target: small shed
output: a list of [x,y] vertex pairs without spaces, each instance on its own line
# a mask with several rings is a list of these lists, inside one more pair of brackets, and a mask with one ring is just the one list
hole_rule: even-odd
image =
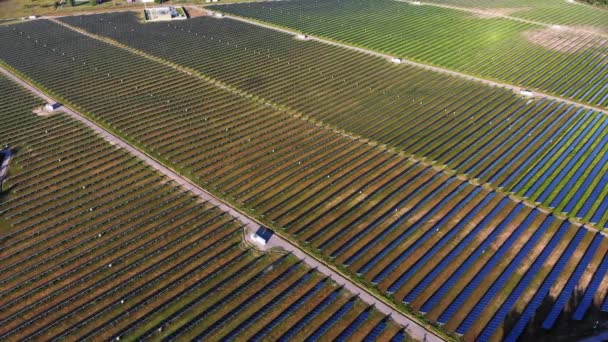
[[520,92],[521,95],[528,97],[533,97],[534,95],[534,93],[532,91],[524,89],[521,89]]
[[252,233],[250,237],[253,242],[262,246],[265,246],[267,242],[267,241],[255,233]]
[[48,112],[52,112],[59,108],[61,105],[58,103],[48,103],[44,105],[44,110]]
[[267,228],[262,226],[254,233],[250,234],[250,239],[255,243],[262,246],[265,246],[272,236],[273,235],[273,231]]

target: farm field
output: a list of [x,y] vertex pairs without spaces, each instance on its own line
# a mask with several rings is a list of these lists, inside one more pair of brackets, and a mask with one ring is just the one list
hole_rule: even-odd
[[[446,330],[463,334],[467,341],[482,335],[487,339],[516,338],[520,336],[554,336],[553,324],[559,320],[562,334],[592,334],[594,321],[607,315],[601,311],[608,283],[605,276],[607,241],[603,235],[517,201],[501,193],[468,182],[421,161],[413,160],[316,125],[173,68],[81,34],[49,21],[38,21],[0,28],[0,46],[18,47],[0,50],[0,59],[69,105],[79,109],[196,182],[277,229],[283,229],[303,244],[331,260],[396,302],[406,304],[413,310],[425,312],[427,319],[445,324]],[[291,329],[286,337],[303,336],[307,330],[295,331]],[[573,296],[574,288],[581,292],[583,299]],[[143,329],[156,329],[155,321]],[[174,332],[187,332],[170,324]],[[189,321],[198,322],[195,314]]]
[[[434,6],[422,6],[391,0],[333,0],[319,2],[315,0],[296,0],[292,1],[246,3],[208,7],[213,10],[270,23],[319,37],[323,37],[389,54],[519,86],[535,89],[601,107],[608,107],[608,67],[605,54],[608,38],[604,35],[575,31],[562,27],[551,27],[496,17],[489,18],[466,12]],[[608,12],[605,13],[603,22],[608,22]]]
[[[89,129],[60,113],[41,118],[30,111],[42,102],[0,75],[0,97],[5,104],[11,98],[10,105],[0,109],[0,143],[9,143],[16,152],[15,161],[23,170],[10,176],[10,191],[0,198],[0,210],[13,229],[0,237],[1,276],[0,281],[0,340],[11,340],[33,338],[80,340],[88,339],[107,340],[119,337],[128,339],[195,338],[211,339],[228,338],[320,338],[333,335],[345,341],[350,336],[373,337],[372,333],[399,340],[406,338],[400,327],[322,275],[302,264],[292,256],[280,254],[261,254],[242,244],[242,228],[234,218],[203,202],[153,171],[141,162],[92,133]],[[305,324],[318,321],[325,322],[313,329]]]
[[526,0],[502,0],[498,1],[490,0],[432,0],[427,2],[444,5],[449,5],[472,9],[479,9],[488,10],[499,15],[507,15],[512,17],[536,21],[549,24],[567,25],[583,29],[599,30],[599,32],[608,33],[608,21],[606,20],[607,12],[592,6],[576,2],[571,2],[559,0],[539,0],[531,2]]
[[532,100],[516,95],[505,89],[492,87],[406,65],[392,65],[383,59],[312,41],[298,41],[290,35],[228,19],[198,18],[178,23],[140,24],[132,13],[62,18],[65,22],[190,68],[226,84],[333,127],[443,165],[458,172],[516,193],[521,196],[600,227],[606,227],[608,219],[608,202],[602,200],[608,192],[607,164],[608,158],[608,122],[605,114],[550,100]]

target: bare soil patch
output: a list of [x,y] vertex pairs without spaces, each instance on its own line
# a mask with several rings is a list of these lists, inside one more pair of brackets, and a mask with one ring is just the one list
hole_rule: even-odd
[[187,11],[190,18],[200,17],[209,15],[209,12],[206,10],[200,7],[196,6],[185,6],[186,11]]
[[530,30],[522,33],[525,39],[532,43],[554,51],[565,53],[576,53],[587,49],[598,48],[604,45],[608,44],[608,39],[603,37],[594,36],[576,31],[566,27],[548,27],[537,30]]
[[48,111],[43,108],[45,107],[37,107],[32,110],[32,111],[39,116],[50,116],[57,113],[56,111]]

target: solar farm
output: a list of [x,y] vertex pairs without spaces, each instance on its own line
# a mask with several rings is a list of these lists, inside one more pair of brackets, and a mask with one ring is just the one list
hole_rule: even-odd
[[[568,341],[601,336],[608,331],[608,29],[608,10],[559,0],[522,1],[287,0],[206,5],[207,15],[176,21],[143,22],[140,12],[122,11],[44,18],[0,25],[0,146],[10,154],[0,199],[0,340],[333,341]],[[57,102],[58,109],[41,116],[33,110]],[[272,233],[269,239],[254,235],[252,225]]]

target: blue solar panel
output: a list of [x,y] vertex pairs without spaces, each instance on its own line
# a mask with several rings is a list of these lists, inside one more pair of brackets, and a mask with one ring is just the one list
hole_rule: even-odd
[[[514,191],[518,192],[534,177],[538,175],[540,176],[541,181],[538,181],[531,186],[526,195],[535,193],[542,184],[542,181],[546,178],[546,174],[539,175],[541,168],[548,165],[550,159],[556,155],[563,147],[564,145],[570,138],[587,120],[594,110],[590,110],[582,116],[571,129],[568,129],[568,133],[563,137],[558,142],[550,151],[546,153],[542,160],[541,160],[535,165],[533,169],[528,172],[525,177],[514,186]],[[581,108],[576,114],[577,118],[582,109]]]
[[309,300],[313,296],[326,285],[327,279],[324,279],[318,283],[304,295],[297,300],[293,303],[259,331],[250,339],[254,341],[259,341],[266,335],[276,326],[281,323],[281,322]]
[[[519,166],[515,171],[510,174],[508,178],[503,181],[499,186],[508,186],[517,177],[521,176],[528,168],[532,162],[536,161],[539,154],[546,151],[553,142],[553,139],[546,139],[542,146],[535,151],[530,157],[526,158],[526,161]],[[568,119],[564,124],[559,126],[558,130],[552,135],[555,137],[559,136],[559,134],[571,125],[574,119],[578,119],[580,114],[583,110],[583,107],[578,110],[568,118]],[[524,181],[523,185],[536,173],[528,172]],[[540,165],[536,165],[535,169],[537,173],[539,168],[540,170]],[[569,113],[573,106],[563,113]]]
[[[390,208],[382,215],[341,245],[333,252],[331,254],[332,258],[341,254],[366,235],[393,213],[396,210],[415,197],[419,190],[422,189],[430,184],[438,178],[438,174],[429,179],[412,191],[406,197],[402,199],[395,205]],[[381,208],[384,203],[397,196],[403,191],[410,187],[410,184],[426,173],[429,169],[425,169],[420,175],[411,179],[389,195],[383,199],[349,225],[349,228],[354,227],[359,223],[365,220],[368,216]],[[327,246],[331,241],[327,240],[318,247],[323,248]],[[347,232],[349,229],[344,229],[339,232],[340,236]],[[339,234],[335,234],[336,238]],[[332,241],[336,239],[332,237]]]
[[[190,329],[204,319],[210,314],[222,306],[224,302],[233,298],[244,291],[262,278],[266,271],[272,267],[276,267],[285,261],[287,257],[283,257],[269,266],[257,273],[233,290],[220,301],[215,302],[215,303],[195,316],[177,329],[168,336],[167,339],[173,339]],[[211,290],[208,290],[205,294],[198,297],[195,301],[191,302],[186,306],[181,308],[181,313],[185,312],[188,309],[196,304],[208,299],[207,295],[209,295],[221,288],[217,286]],[[174,320],[182,315],[180,314],[174,314]]]
[[573,316],[573,320],[582,320],[586,312],[591,304],[594,297],[602,281],[606,275],[608,271],[608,255],[604,255],[603,259],[595,273],[586,290],[586,291]]
[[[490,182],[494,182],[499,173],[506,170],[530,148],[541,138],[542,134],[547,131],[550,127],[542,127],[545,122],[550,118],[551,118],[554,125],[558,121],[554,118],[552,118],[553,114],[559,110],[564,105],[561,103],[558,107],[549,114],[545,114],[545,109],[539,115],[544,118],[536,123],[536,125],[524,132],[523,137],[519,139],[516,143],[510,146],[507,150],[500,153],[500,157],[495,159],[493,162],[482,171],[479,177],[481,178],[485,178],[491,170],[492,170],[506,158],[508,158],[509,162],[506,166],[502,165],[494,176],[490,177]],[[526,143],[524,150],[523,148],[515,157],[510,157],[513,153],[520,145]],[[531,141],[526,141],[526,138],[533,134],[536,137]],[[496,155],[500,148],[496,148],[494,155]],[[542,130],[539,133],[538,130]]]
[[[457,178],[451,177],[435,189],[421,200],[411,209],[392,224],[380,234],[377,236],[370,242],[363,247],[362,251],[367,251],[371,248],[376,245],[385,237],[390,233],[401,226],[404,222],[420,209],[425,207],[428,202],[435,197]],[[370,269],[381,259],[380,255],[387,255],[394,246],[397,240],[402,241],[414,232],[417,226],[411,226],[403,231],[403,233],[401,234],[382,250],[380,254],[377,254],[357,271],[358,274],[366,273]],[[356,253],[360,255],[361,250]]]
[[[603,200],[600,205],[596,210],[591,220],[593,222],[600,223],[603,217],[608,211],[608,200]],[[608,185],[608,172],[607,172],[602,179],[602,181],[596,187],[596,188],[602,186],[602,190],[604,188],[607,183]]]
[[[425,155],[430,155],[438,149],[441,149],[441,144],[437,144],[436,139],[428,139],[427,137],[440,131],[444,126],[443,119],[447,116],[439,115],[435,115],[434,120],[416,120],[410,121],[407,129],[412,131],[417,130],[422,126],[432,126],[436,123],[436,127],[427,134],[420,136],[414,135],[397,141],[397,143],[393,143],[394,146],[401,146],[403,150],[411,150],[414,148],[419,151],[426,150]],[[472,103],[460,103],[458,107],[450,109],[450,111],[469,111],[478,106],[477,111],[466,113],[470,115],[478,115],[484,118],[487,114],[492,112],[492,110],[485,110],[489,105],[477,106],[482,103],[482,98],[476,98],[476,102]],[[472,122],[467,125],[460,125],[460,129],[451,131],[451,133],[455,136],[463,132],[467,135],[467,129],[476,123]]]
[[[484,144],[479,144],[479,141],[485,139],[485,136],[482,136],[470,144],[473,145],[477,144],[479,145],[477,149],[471,152],[467,158],[461,161],[456,164],[456,160],[462,155],[457,154],[450,158],[446,163],[448,165],[454,165],[453,169],[461,169],[464,165],[468,165],[473,157],[477,157],[479,153],[488,146]],[[494,138],[497,139],[505,134],[504,125],[514,124],[521,120],[525,117],[525,114],[518,114],[523,110],[527,108],[526,104],[522,104],[520,107],[513,111],[511,116],[518,117],[512,124],[505,120],[500,124],[496,125],[485,135],[488,135],[500,128],[504,130]],[[451,151],[446,151],[437,157],[437,160],[442,160],[445,154],[447,154]],[[540,103],[545,102],[541,100],[532,108],[536,108]],[[487,157],[487,154],[484,158],[484,161]],[[488,154],[492,154],[491,150]],[[512,107],[507,107],[508,110]]]
[[[468,155],[479,153],[479,148],[475,151],[470,151],[471,147],[476,145],[481,140],[492,134],[497,128],[501,126],[500,123],[492,126],[492,122],[501,120],[501,116],[505,115],[505,111],[511,109],[510,103],[512,99],[505,98],[501,101],[492,101],[482,106],[479,106],[477,110],[471,112],[467,110],[467,114],[478,119],[470,122],[464,125],[459,125],[459,128],[450,132],[453,138],[459,140],[460,151],[467,151]],[[444,156],[450,153],[443,148],[442,144],[436,144],[435,139],[427,139],[427,143],[419,150],[425,150],[424,155],[436,155],[443,150],[436,158],[436,160],[444,160]],[[483,135],[474,140],[468,140],[470,137],[470,130],[479,124],[483,125],[490,124],[492,128]],[[511,114],[514,116],[526,105],[523,105]],[[481,103],[480,98],[479,101],[468,108],[475,107]],[[435,147],[429,150],[426,146],[432,146],[434,143]],[[443,125],[438,125],[437,129],[442,128]],[[459,169],[460,165],[456,165],[455,169]],[[447,164],[451,165],[452,158]],[[461,138],[465,138],[464,142]],[[505,107],[505,104],[510,105]],[[431,134],[435,133],[432,130]]]
[[311,342],[316,341],[331,327],[349,311],[352,309],[356,300],[353,298],[346,303],[336,312],[327,320],[312,334],[305,340]]
[[505,341],[510,342],[515,342],[523,331],[548,293],[551,287],[578,246],[586,233],[586,229],[579,229],[575,236],[559,259],[541,285],[530,302],[527,306],[517,322],[509,333]]
[[[590,103],[594,103],[597,97],[601,95],[608,87],[608,83],[607,83],[598,91],[588,100]],[[585,98],[593,92],[602,82],[597,82],[594,86],[589,89],[583,96],[583,98]],[[595,104],[601,105],[607,98],[608,100],[608,94],[607,94],[598,102]],[[602,80],[606,80],[607,76],[604,76]],[[601,74],[605,71],[606,67],[605,67],[600,74]]]
[[199,340],[219,328],[241,311],[245,309],[254,303],[256,303],[258,299],[273,289],[283,281],[300,266],[296,263],[266,284],[260,289],[243,301],[241,305],[239,305],[218,319],[217,319],[197,336],[193,339]]
[[386,328],[388,319],[386,318],[385,318],[374,327],[367,336],[363,337],[365,342],[370,342],[375,341],[377,340],[379,336],[384,330]]
[[372,309],[370,307],[363,312],[337,337],[335,341],[340,342],[347,342],[354,332],[358,330],[361,325],[366,321],[370,314]]
[[[538,197],[538,201],[546,201],[548,197],[556,188],[560,182],[562,182],[566,172],[570,171],[571,167],[564,167],[572,162],[572,158],[568,163],[565,163],[566,158],[572,157],[572,152],[576,150],[580,152],[585,150],[586,143],[579,148],[579,144],[586,138],[589,132],[599,120],[600,116],[595,116],[590,123],[586,124],[582,133],[578,134],[573,142],[569,143],[566,150],[560,153],[558,159],[554,161],[541,179],[546,180],[546,179],[553,178],[551,182]],[[561,170],[555,177],[553,175],[556,170]],[[534,194],[529,191],[525,196],[531,196]],[[577,157],[576,161],[578,161]]]
[[565,220],[546,246],[542,251],[516,286],[509,295],[478,337],[479,341],[488,341],[499,327],[502,325],[505,318],[511,311],[517,300],[537,274],[546,260],[556,247],[569,229],[570,224]]
[[[482,255],[485,251],[503,232],[506,228],[521,211],[526,206],[519,202],[506,218],[502,220],[498,226],[494,229],[465,261],[460,265],[456,271],[442,287],[450,289]],[[473,289],[468,290],[461,297],[457,297],[445,310],[438,319],[439,322],[446,322],[451,319],[453,315],[462,304]],[[489,217],[493,218],[495,215],[490,214]]]
[[404,331],[402,329],[395,334],[391,340],[391,342],[405,342],[406,340],[406,335]]
[[223,339],[229,341],[234,340],[235,337],[242,331],[253,324],[284,299],[288,295],[308,280],[311,276],[311,272],[309,272],[295,282],[283,291],[278,295],[274,297],[268,302],[258,310],[254,313],[247,319],[240,324],[229,332]]
[[[553,139],[547,139],[540,133],[533,142],[529,144],[527,150],[533,146],[540,137],[544,138],[544,141],[540,147],[536,148],[532,155],[526,158],[524,162],[514,171],[510,172],[509,176],[501,183],[501,186],[507,186],[512,182],[515,177],[522,175],[531,163],[536,160],[539,155],[547,150],[553,142]],[[575,115],[577,114],[569,116],[565,123],[559,125],[557,130],[550,135],[553,137],[558,137],[572,122],[572,121],[579,116]],[[497,172],[494,176],[490,178],[490,182],[494,182],[499,177],[510,169],[510,166],[514,164],[517,158],[512,160],[507,165]],[[555,120],[551,124],[545,131],[547,132],[551,130],[555,124],[561,121],[562,117],[568,114],[575,107],[572,105]],[[523,156],[522,152],[521,156]]]
[[[378,210],[386,203],[406,190],[406,189],[411,188],[411,183],[418,179],[429,172],[430,168],[427,167],[419,174],[402,185],[388,196],[385,197],[379,202],[349,225],[349,229],[341,229],[319,245],[318,249],[324,249],[331,243],[346,233],[358,223],[365,219],[370,214]],[[417,192],[415,188],[411,193],[400,201],[374,222],[345,243],[346,246],[341,246],[330,256],[334,257],[338,255],[338,252],[343,252],[348,247],[357,241],[367,233],[367,232],[380,223],[390,215],[395,209],[401,207],[417,194]],[[439,177],[439,173],[430,178],[416,189],[419,189],[430,184]],[[315,239],[313,237],[308,240]],[[323,230],[320,230],[320,235]]]
[[[392,184],[401,177],[406,174],[416,172],[416,169],[420,167],[420,163],[412,163],[405,170],[389,179],[384,182],[384,185],[371,192],[367,197],[372,198],[376,196],[379,193],[386,189],[386,187]],[[326,214],[332,211],[328,211],[318,215],[309,222],[302,227],[294,231],[294,235],[298,235],[312,227],[316,225],[321,219],[325,218]],[[357,204],[351,207],[346,211],[330,222],[329,225],[333,225],[347,217],[354,212],[360,211],[360,207],[366,202],[362,201]],[[394,196],[394,194],[399,193],[400,188],[393,192],[388,196]],[[377,182],[381,177],[375,177],[372,183]],[[320,233],[313,235],[317,237],[322,233]],[[310,241],[313,239],[311,238],[306,241]],[[397,165],[403,164],[402,162]]]
[[603,239],[602,234],[596,234],[596,235],[591,244],[588,248],[562,290],[556,300],[551,310],[545,319],[542,325],[544,329],[551,329],[558,317],[567,301],[571,296],[573,291],[578,283],[589,263],[593,257]]
[[[562,202],[565,196],[572,192],[575,187],[574,185],[582,178],[584,173],[588,172],[591,164],[594,160],[599,152],[605,147],[608,142],[608,134],[603,134],[603,138],[587,156],[582,164],[577,169],[574,175],[571,176],[567,183],[553,201],[551,205],[555,207]],[[586,187],[580,186],[575,194],[569,201],[564,208],[563,211],[567,212],[571,212],[574,208],[581,200],[586,190],[589,189],[590,184]],[[608,123],[608,120],[605,120],[601,127],[591,139],[597,139],[598,132],[603,131]],[[597,175],[592,173],[586,177],[592,179]],[[583,158],[578,153],[576,158]],[[584,183],[591,182],[586,178]],[[600,164],[596,164],[597,167]]]
[[[506,254],[523,232],[527,230],[538,214],[537,210],[531,212],[523,222],[509,236],[505,242],[500,246],[496,252],[481,269],[476,274],[449,306],[446,311],[452,311],[455,313],[474,292],[487,275],[493,270],[500,261],[502,261]],[[468,325],[461,325],[462,329],[468,329]],[[476,297],[478,297],[479,293],[475,292]],[[457,330],[460,334],[462,330]]]
[[[453,198],[462,192],[462,190],[468,186],[468,182],[463,182],[460,186],[445,197],[435,206],[421,218],[400,235],[392,240],[378,255],[379,257],[383,257],[390,253],[393,249],[399,245],[410,235],[414,232],[422,225],[426,223],[436,215],[438,211],[442,209]],[[420,246],[434,235],[437,231],[431,228],[425,232],[425,233],[373,278],[371,283],[378,283],[382,280],[398,267],[402,266],[402,263]],[[428,196],[431,198],[435,197],[435,193]]]
[[[599,71],[595,70],[591,71],[594,75],[591,79],[585,78],[582,79],[569,85],[566,83],[563,84],[556,89],[555,93],[560,93],[563,95],[566,93],[571,94],[570,97],[573,98],[585,98],[587,94],[594,89],[603,82],[599,82],[591,88],[584,87],[582,83],[591,84],[598,78],[605,74],[605,72],[608,68],[608,64],[604,66]],[[587,54],[587,57],[581,60],[582,63],[586,64],[592,60],[593,54]],[[587,88],[587,91],[583,95],[579,97],[579,93]],[[600,66],[598,62],[598,67]],[[605,78],[607,76],[602,76]]]
[[[595,130],[590,138],[586,137],[583,138],[588,139],[583,146],[576,149],[576,153],[562,169],[549,186],[554,191],[567,175],[584,156],[584,154],[589,153],[582,165],[578,168],[576,172],[568,181],[555,198],[551,201],[550,206],[552,207],[556,207],[563,201],[564,197],[570,193],[574,187],[574,185],[580,178],[583,172],[586,172],[589,165],[593,160],[600,149],[604,147],[597,143],[595,150],[590,152],[589,150],[594,142],[597,142],[599,136],[603,131],[608,123],[608,120],[604,120],[599,127]],[[545,190],[547,198],[551,193],[552,191]]]
[[[458,229],[453,228],[441,239],[436,243],[418,260],[392,284],[388,289],[388,293],[393,293],[403,285],[414,273],[434,256],[450,239],[447,235],[453,236],[458,230]],[[454,207],[433,226],[430,230],[441,230],[447,222],[452,219],[454,215],[462,213],[462,208],[466,205],[481,191],[481,187],[476,187],[469,194]]]
[[[608,153],[604,153],[601,159],[593,168],[583,183],[578,189],[571,201],[573,203],[580,200],[585,192],[590,188],[593,181],[598,176],[602,175],[599,182],[592,188],[592,192],[586,199],[583,205],[576,214],[577,217],[586,217],[589,213],[591,209],[600,197],[600,195],[608,182],[608,173],[602,174],[602,169],[608,162]],[[608,142],[602,142],[602,144],[608,144]]]
[[500,289],[502,289],[512,275],[520,265],[522,261],[529,257],[529,253],[536,244],[545,233],[548,228],[554,221],[553,216],[548,216],[543,222],[540,227],[536,230],[501,274],[493,283],[492,285],[481,298],[470,313],[466,316],[464,320],[456,330],[457,333],[464,334],[470,328],[490,302],[495,298]]
[[[602,97],[603,98],[596,103],[598,104],[603,104],[604,108],[608,106],[608,93]],[[600,91],[598,91],[594,97],[591,99],[593,100],[603,91],[608,88],[608,83],[602,87]]]
[[[510,202],[511,199],[504,197],[495,208],[478,223],[475,227],[442,261],[441,268],[443,268],[448,264],[452,262],[454,257],[455,257],[463,250],[469,247],[468,245],[477,237],[480,231],[482,231],[493,218],[502,211],[505,205]],[[461,265],[450,277],[426,302],[422,307],[422,310],[426,312],[437,305],[438,303],[466,270],[468,268]],[[471,222],[463,222],[463,224],[468,224]],[[446,264],[442,264],[445,260]]]
[[[379,235],[375,237],[361,249],[360,249],[345,261],[345,265],[349,265],[356,261],[370,249],[377,244],[387,235],[396,228],[413,213],[415,212],[422,207],[431,199],[430,195],[423,199],[395,222],[393,223]],[[380,218],[382,221],[393,214],[395,210],[397,210],[410,201],[410,197],[415,197],[413,196],[419,192],[416,190],[412,196],[408,196],[402,200],[395,206],[388,211]],[[445,182],[444,182],[433,191],[432,194],[436,194],[442,190],[456,178],[452,177]],[[423,189],[434,181],[439,178],[439,173],[430,180],[425,183],[424,187],[418,187]],[[357,271],[359,273],[363,273],[367,271],[367,264]],[[376,220],[373,225],[374,227],[380,222]],[[364,230],[370,231],[369,227]],[[372,261],[368,261],[369,265]]]
[[[410,301],[417,297],[419,293],[432,283],[435,278],[452,262],[453,258],[461,252],[475,236],[481,227],[477,226],[473,231],[469,232],[465,238],[453,248],[429,274],[423,278],[423,279],[406,298]],[[464,217],[441,241],[445,240],[444,244],[449,241],[464,227],[469,224],[470,220],[489,204],[496,194],[492,191]],[[428,311],[427,307],[423,306],[422,311]],[[431,307],[435,304],[429,304]]]
[[328,306],[335,301],[338,297],[341,289],[336,289],[320,303],[311,311],[304,316],[293,326],[278,339],[282,342],[287,342],[292,340],[295,335],[307,324]]
[[[165,326],[171,322],[173,322],[198,303],[208,299],[210,295],[227,284],[237,279],[250,270],[262,260],[262,258],[258,258],[249,262],[209,289],[199,294],[196,299],[183,306],[178,310],[174,312],[144,334],[144,338],[152,335],[156,332],[158,328]],[[172,301],[189,292],[202,283],[200,280],[193,284],[185,290],[172,297]],[[202,279],[212,279],[222,273],[222,268],[219,268],[210,275],[210,277]],[[235,261],[240,260],[242,256],[240,256],[232,260]]]

